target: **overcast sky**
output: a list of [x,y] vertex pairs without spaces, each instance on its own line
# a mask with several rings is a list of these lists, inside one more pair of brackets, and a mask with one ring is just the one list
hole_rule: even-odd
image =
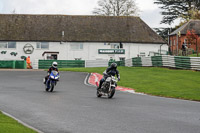
[[[0,0],[0,13],[4,13],[8,14],[13,12],[14,9],[17,14],[57,14],[76,15],[92,15],[92,12],[95,7],[97,7],[97,1],[99,0]],[[141,12],[140,11],[140,16],[143,21],[148,24],[151,28],[164,27],[170,27],[167,25],[161,25],[160,22],[162,18],[160,14],[160,10],[157,5],[153,4],[153,0],[135,0]]]

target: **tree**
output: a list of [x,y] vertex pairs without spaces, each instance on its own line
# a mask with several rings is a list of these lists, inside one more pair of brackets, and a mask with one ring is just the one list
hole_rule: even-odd
[[196,44],[196,48],[197,56],[198,58],[198,42],[199,36],[195,34],[195,30],[187,30],[186,39],[187,37],[187,43],[192,45],[195,44]]
[[196,9],[192,9],[194,10],[190,10],[189,12],[191,15],[191,19],[200,19],[200,11]]
[[168,41],[168,34],[174,29],[170,28],[154,28],[155,32],[159,35],[165,40]]
[[93,13],[93,14],[97,15],[110,16],[125,16],[138,15],[138,11],[139,11],[138,7],[136,5],[134,0],[99,0],[98,3],[98,8],[94,8]]
[[193,13],[200,10],[200,0],[155,0],[155,2],[153,3],[160,5],[160,7],[163,11],[160,13],[163,15],[163,19],[162,19],[161,23],[170,24],[174,22],[177,18],[181,18],[185,20],[191,19],[193,17]]

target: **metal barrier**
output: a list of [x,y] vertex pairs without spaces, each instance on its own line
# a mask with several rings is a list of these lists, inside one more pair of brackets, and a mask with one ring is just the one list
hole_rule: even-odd
[[81,67],[85,67],[85,61],[83,60],[39,60],[38,66],[39,64],[39,69],[47,69],[51,66],[54,61],[56,61],[58,64],[59,68],[66,68]]
[[190,57],[180,56],[176,56],[162,55],[164,56],[160,56],[142,57],[137,57],[130,59],[125,60],[125,66],[131,67],[129,66],[138,67],[142,66],[145,67],[165,67],[181,69],[199,70],[200,70],[200,57]]
[[8,69],[6,68],[15,69],[26,69],[26,61],[22,60],[1,60],[0,63],[0,68],[5,68]]

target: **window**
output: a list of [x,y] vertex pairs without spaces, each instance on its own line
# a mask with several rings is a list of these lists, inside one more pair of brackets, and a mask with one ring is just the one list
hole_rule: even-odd
[[0,42],[0,48],[3,48],[6,49],[4,48],[8,49],[6,48],[15,49],[16,47],[16,42]]
[[118,49],[123,48],[123,44],[121,43],[111,43],[111,48],[114,49]]
[[49,42],[37,42],[37,49],[49,49]]
[[81,58],[75,58],[75,60],[81,60]]
[[8,48],[16,48],[16,42],[8,42]]
[[117,43],[111,43],[111,48],[114,49],[119,49],[120,47],[121,46]]
[[0,42],[0,48],[7,48],[7,42]]
[[81,43],[72,43],[70,44],[71,50],[83,50],[83,44]]
[[125,61],[125,57],[119,57],[120,61]]

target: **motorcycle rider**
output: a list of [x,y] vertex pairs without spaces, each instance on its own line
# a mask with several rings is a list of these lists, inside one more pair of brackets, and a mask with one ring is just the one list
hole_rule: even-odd
[[120,81],[120,77],[119,72],[117,69],[117,64],[116,63],[112,63],[110,66],[110,67],[107,68],[103,73],[103,77],[100,81],[99,86],[97,89],[99,90],[101,87],[103,83],[103,81],[104,83],[107,78],[108,77],[112,75],[113,76],[117,75],[118,81]]
[[45,78],[44,84],[46,84],[47,80],[48,80],[49,76],[53,70],[58,72],[58,70],[57,66],[58,66],[57,62],[53,62],[51,67],[48,69],[47,74],[48,74]]

